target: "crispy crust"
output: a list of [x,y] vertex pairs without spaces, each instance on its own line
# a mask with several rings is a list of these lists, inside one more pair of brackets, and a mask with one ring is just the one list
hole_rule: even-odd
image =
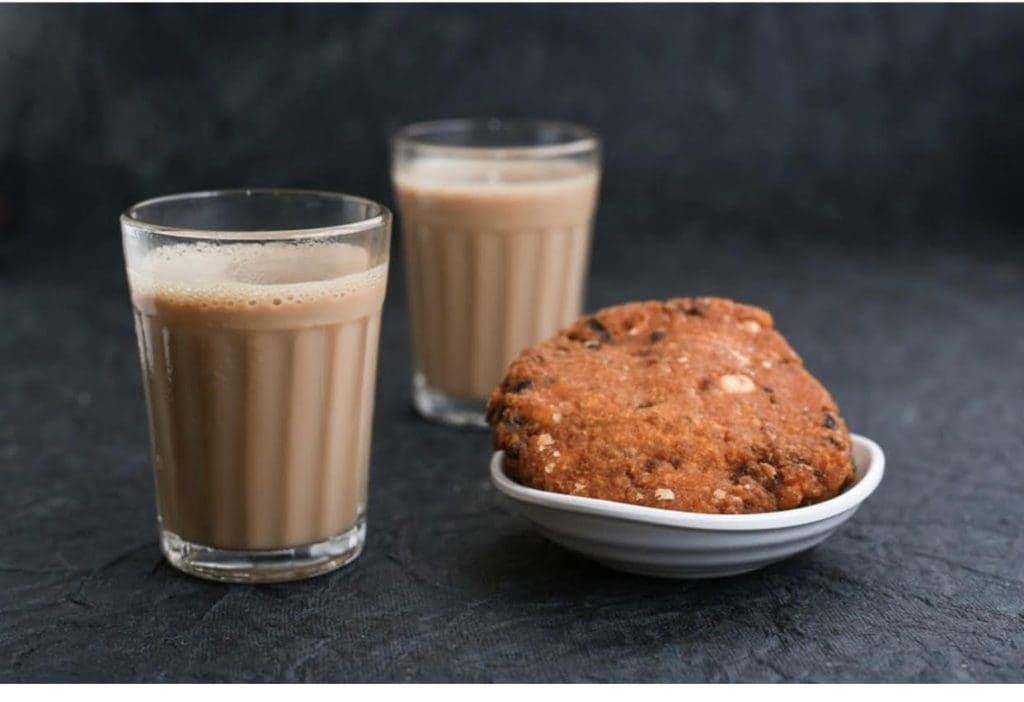
[[825,500],[838,494],[854,477],[850,437],[835,402],[773,326],[772,316],[763,309],[719,298],[681,298],[660,302],[639,302],[608,308],[580,319],[553,338],[525,351],[511,366],[503,383],[493,391],[488,404],[488,421],[494,430],[494,447],[505,451],[508,474],[520,483],[543,490],[677,510],[710,513],[750,513],[788,509]]

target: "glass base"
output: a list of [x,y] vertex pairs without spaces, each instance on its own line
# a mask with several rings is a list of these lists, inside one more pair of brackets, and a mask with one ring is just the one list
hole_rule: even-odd
[[451,426],[466,426],[484,428],[488,427],[485,416],[486,400],[454,397],[428,387],[425,376],[421,373],[414,373],[412,393],[414,406],[418,413],[427,419]]
[[229,550],[192,543],[165,529],[161,529],[161,549],[168,562],[177,569],[196,577],[229,583],[271,583],[305,579],[335,570],[353,561],[363,552],[366,530],[365,519],[361,516],[356,526],[344,533],[316,543],[280,549],[264,550]]

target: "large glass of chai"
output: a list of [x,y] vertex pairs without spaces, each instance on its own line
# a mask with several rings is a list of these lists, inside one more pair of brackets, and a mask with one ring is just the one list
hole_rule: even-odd
[[554,122],[483,119],[420,123],[401,129],[392,140],[392,176],[399,212],[413,342],[413,404],[422,415],[447,424],[484,425],[485,399],[502,378],[509,363],[525,348],[555,333],[581,313],[600,175],[600,142],[594,133],[584,127]]
[[321,192],[285,190],[240,190],[177,195],[150,200],[131,207],[121,217],[123,242],[145,387],[162,551],[172,565],[193,575],[225,581],[268,582],[309,577],[342,566],[357,557],[363,548],[373,405],[380,322],[388,269],[390,214],[383,206],[360,198]]

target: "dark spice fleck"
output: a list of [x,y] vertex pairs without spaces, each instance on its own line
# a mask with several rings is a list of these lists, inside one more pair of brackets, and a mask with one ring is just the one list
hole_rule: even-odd
[[526,419],[521,415],[517,413],[511,414],[510,421],[515,427],[520,427],[524,426],[528,423]]
[[698,386],[699,391],[706,391],[710,388],[712,383],[709,379],[705,378],[699,381]]
[[649,408],[659,403],[650,400],[646,400],[648,401],[644,401],[637,405],[637,409],[644,409]]
[[506,456],[514,460],[518,459],[520,455],[520,451],[518,446],[511,446],[505,449]]
[[702,313],[694,301],[682,300],[675,303],[675,308],[682,313],[693,316],[700,316]]
[[744,464],[734,469],[731,476],[732,483],[736,483],[743,477],[749,475],[750,472],[746,464]]
[[834,417],[830,414],[826,414],[824,421],[824,426],[829,429],[834,429],[836,425],[836,421]]
[[595,317],[591,317],[588,321],[590,327],[595,333],[601,341],[607,342],[611,340],[611,338],[605,326]]
[[493,425],[498,417],[504,412],[505,407],[500,401],[491,406],[486,416],[486,420],[489,424]]
[[658,329],[651,332],[650,337],[650,342],[655,343],[663,339],[666,335],[666,331],[662,329]]
[[530,380],[521,380],[513,385],[509,392],[513,393],[513,394],[522,392],[530,387],[532,383]]
[[659,463],[659,461],[652,458],[648,458],[644,464],[644,471],[651,471],[655,469]]

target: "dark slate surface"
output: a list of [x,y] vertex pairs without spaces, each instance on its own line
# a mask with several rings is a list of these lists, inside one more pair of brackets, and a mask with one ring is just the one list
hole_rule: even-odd
[[[140,384],[126,296],[120,284],[62,283],[54,277],[4,279],[0,318],[7,329],[0,345],[0,458],[5,488],[0,493],[0,680],[308,680],[528,681],[1024,680],[1024,539],[1021,467],[1024,382],[1024,268],[1020,251],[844,250],[823,243],[751,244],[709,229],[687,232],[670,251],[651,244],[629,252],[599,238],[590,298],[594,304],[675,294],[722,293],[767,305],[812,369],[832,388],[852,429],[878,440],[888,453],[888,473],[879,490],[847,526],[814,551],[749,576],[695,583],[650,580],[611,572],[546,542],[503,506],[486,477],[487,436],[426,424],[408,410],[407,324],[400,285],[390,290],[383,335],[366,554],[344,571],[299,584],[258,587],[217,585],[190,579],[162,564],[156,543]],[[101,261],[111,279],[119,276],[119,259]]]
[[[1019,8],[259,8],[0,7],[0,573],[0,680],[617,681],[1024,681],[1024,247],[1019,189],[1024,161],[1024,12]],[[615,573],[548,544],[505,508],[487,481],[488,436],[424,423],[408,405],[408,325],[397,249],[384,321],[366,554],[342,572],[302,583],[264,587],[228,586],[193,580],[162,565],[157,546],[142,393],[116,226],[117,210],[145,195],[210,186],[277,184],[339,188],[387,200],[385,136],[394,125],[414,118],[487,112],[549,115],[584,120],[606,136],[606,168],[588,299],[591,308],[632,299],[717,293],[766,306],[810,367],[831,388],[852,428],[880,442],[890,460],[884,484],[849,524],[813,551],[755,574],[711,582],[658,581]]]

